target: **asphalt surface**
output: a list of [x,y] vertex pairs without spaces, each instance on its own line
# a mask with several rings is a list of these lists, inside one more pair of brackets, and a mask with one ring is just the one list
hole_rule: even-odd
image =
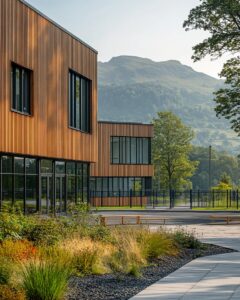
[[[177,210],[147,210],[143,211],[141,210],[127,211],[103,211],[93,212],[98,215],[107,216],[112,216],[113,218],[119,216],[128,216],[128,217],[137,215],[142,216],[156,217],[156,216],[160,219],[165,219],[165,223],[168,225],[178,225],[201,224],[214,224],[219,223],[226,224],[226,221],[220,218],[220,216],[232,216],[230,215],[239,216],[239,220],[232,222],[235,224],[240,222],[240,212],[232,211],[199,211],[181,210],[175,211]],[[160,222],[155,222],[160,224],[164,222],[158,221]],[[114,224],[114,220],[109,223]],[[215,215],[214,219],[210,218]],[[215,217],[219,216],[219,219]],[[115,218],[118,219],[120,218]]]

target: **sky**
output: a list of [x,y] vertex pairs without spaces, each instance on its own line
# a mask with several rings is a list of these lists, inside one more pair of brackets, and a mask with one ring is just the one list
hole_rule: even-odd
[[183,22],[187,17],[190,9],[199,4],[199,0],[26,0],[32,5],[62,26],[89,44],[98,51],[98,60],[102,62],[108,61],[113,57],[121,55],[131,55],[149,58],[155,61],[178,60],[182,63],[192,67],[199,72],[203,72],[212,76],[217,77],[227,57],[213,61],[208,57],[199,62],[195,63],[191,60],[192,51],[192,47],[207,37],[207,33],[200,31],[194,31],[186,32],[182,27]]

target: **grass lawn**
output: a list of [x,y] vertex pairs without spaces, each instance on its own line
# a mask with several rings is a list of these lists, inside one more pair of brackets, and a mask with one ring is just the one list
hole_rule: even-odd
[[210,210],[217,211],[240,211],[235,207],[236,208],[230,207],[232,208],[226,208],[226,206],[220,206],[216,207],[196,207],[198,208],[193,207],[192,210],[197,211],[212,211]]

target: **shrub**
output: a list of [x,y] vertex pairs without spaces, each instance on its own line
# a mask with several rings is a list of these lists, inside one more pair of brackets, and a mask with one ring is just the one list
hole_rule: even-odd
[[167,233],[160,230],[156,232],[146,232],[146,234],[141,236],[143,237],[142,238],[140,242],[145,258],[149,261],[160,258],[161,256],[166,255],[175,255],[178,253],[178,249],[175,245],[174,241]]
[[27,300],[61,300],[67,288],[67,284],[71,273],[71,269],[61,264],[50,262],[35,262],[33,261],[24,268],[23,275],[23,288],[25,292]]
[[173,237],[175,241],[179,246],[183,248],[194,249],[199,249],[201,248],[201,244],[199,240],[194,236],[194,234],[180,229],[176,231],[175,231],[173,235]]
[[76,275],[80,275],[101,274],[108,272],[108,271],[105,265],[105,261],[107,256],[111,255],[112,251],[112,247],[108,245],[101,243],[102,242],[93,241],[89,239],[81,239],[77,238],[70,240],[66,240],[61,246],[62,251],[70,256],[71,256],[72,266],[74,270]]
[[16,289],[7,285],[1,285],[0,290],[0,299],[3,300],[26,300],[24,292],[20,290],[16,290]]
[[11,239],[5,239],[0,245],[0,257],[3,257],[11,261],[22,261],[27,260],[34,257],[36,254],[37,250],[33,245],[32,243],[26,240],[19,240],[15,241]]
[[11,213],[1,212],[0,217],[0,240],[3,240],[10,237],[10,238],[21,239],[24,230],[27,225],[27,221],[25,217],[23,215],[19,214]]
[[79,275],[89,275],[94,273],[94,268],[97,263],[98,257],[97,249],[87,248],[84,249],[79,251],[75,253],[75,254],[73,257],[73,262],[75,269]]
[[36,245],[53,245],[57,243],[63,236],[65,232],[64,227],[64,223],[59,219],[60,220],[53,218],[42,219],[38,218],[40,219],[36,219],[35,224],[27,229],[25,232],[25,237]]
[[108,228],[104,226],[99,225],[97,226],[89,226],[87,232],[88,237],[95,241],[110,242],[112,241],[111,233],[109,229],[110,228]]
[[[1,258],[0,261],[0,285],[7,284],[9,283],[11,275],[11,270],[9,262],[5,259]],[[1,296],[0,298],[1,300]]]
[[135,234],[136,234],[136,230],[128,229],[117,229],[112,232],[115,238],[114,242],[115,250],[113,254],[109,257],[108,262],[110,268],[113,272],[118,273],[130,274],[133,275],[140,274],[140,268],[145,265],[146,265],[146,261],[143,255],[142,250],[140,245],[137,241]]

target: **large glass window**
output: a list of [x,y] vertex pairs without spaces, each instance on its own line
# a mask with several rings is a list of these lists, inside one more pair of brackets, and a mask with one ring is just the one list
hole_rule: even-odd
[[31,93],[30,89],[31,83],[31,71],[25,68],[19,66],[15,64],[12,64],[12,109],[15,111],[25,114],[30,115],[31,113],[30,102],[31,104]]
[[129,196],[129,192],[132,191],[134,197],[135,196],[146,195],[147,191],[151,190],[151,181],[152,181],[151,177],[93,177],[90,179],[91,185],[90,184],[91,195],[97,197],[101,197],[101,196],[105,197],[122,196]]
[[41,160],[41,173],[45,173],[52,174],[53,172],[53,161],[51,160],[47,160],[43,159],[45,160]]
[[38,195],[37,184],[38,180],[37,169],[37,160],[33,158],[25,158],[26,179],[26,212],[28,213],[32,213],[37,211],[38,207],[37,201]]
[[150,164],[151,162],[151,138],[131,137],[111,137],[111,163],[114,164]]
[[43,213],[57,212],[61,213],[66,211],[67,203],[78,203],[83,201],[87,202],[88,198],[89,182],[89,164],[87,163],[74,162],[68,161],[68,162],[44,159],[40,159],[25,157],[4,156],[0,156],[0,207],[7,208],[10,206],[15,205],[24,212],[29,213],[35,212],[39,209]]
[[120,149],[119,142],[119,137],[112,137],[111,140],[111,162],[115,164],[119,164],[120,162],[120,154],[119,147]]
[[69,74],[69,124],[72,128],[80,130],[84,132],[90,132],[90,101],[91,103],[90,95],[91,81],[72,71],[70,71]]

